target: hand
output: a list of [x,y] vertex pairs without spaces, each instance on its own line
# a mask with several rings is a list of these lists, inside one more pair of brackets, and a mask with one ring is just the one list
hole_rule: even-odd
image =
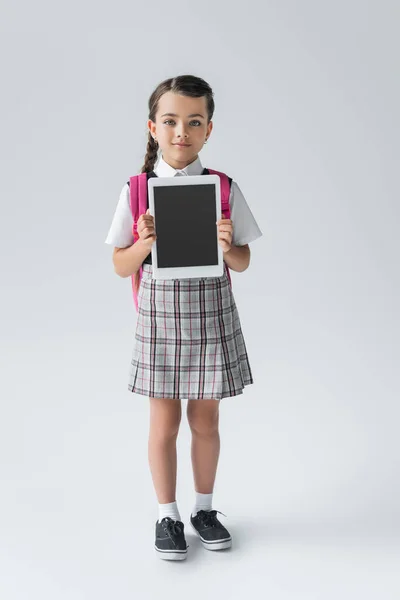
[[141,215],[138,220],[137,225],[137,230],[141,244],[150,250],[153,244],[157,237],[155,234],[154,217],[149,214],[150,209],[147,209],[146,213]]
[[233,223],[231,219],[223,219],[223,218],[217,221],[218,231],[218,240],[219,244],[224,252],[228,252],[231,249],[232,245],[233,227]]

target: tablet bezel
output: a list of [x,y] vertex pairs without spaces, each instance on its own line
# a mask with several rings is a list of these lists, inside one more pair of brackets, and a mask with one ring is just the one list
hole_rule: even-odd
[[[217,241],[218,255],[218,264],[214,265],[189,266],[179,267],[158,267],[157,254],[157,239],[152,246],[152,255],[153,279],[175,279],[190,278],[221,277],[223,274],[223,252],[221,247]],[[154,216],[155,231],[157,232],[157,228],[154,199],[154,188],[159,187],[187,185],[208,185],[213,184],[215,188],[217,222],[221,217],[221,193],[220,180],[219,175],[203,175],[168,177],[153,177],[148,180],[148,194],[150,214]],[[218,235],[217,223],[216,226],[216,239]]]

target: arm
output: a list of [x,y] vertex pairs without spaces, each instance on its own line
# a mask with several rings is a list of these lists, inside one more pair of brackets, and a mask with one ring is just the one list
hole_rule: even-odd
[[241,272],[245,271],[248,267],[250,262],[250,249],[248,244],[242,246],[236,246],[232,245],[229,251],[223,253],[223,258],[229,268],[237,272]]
[[[127,248],[115,248],[113,254],[114,271],[121,277],[126,278],[136,273],[145,259],[151,251],[147,247],[142,245],[140,238],[135,244]],[[250,249],[248,245],[243,246],[232,246],[228,252],[224,252],[223,257],[228,267],[234,271],[241,272],[248,268],[250,261]]]
[[151,251],[148,245],[144,245],[141,239],[138,239],[133,245],[126,248],[114,248],[113,257],[114,270],[120,277],[125,278],[130,276],[136,273],[145,259]]
[[232,219],[226,219],[222,218],[217,222],[218,236],[218,242],[223,251],[223,258],[228,267],[234,271],[241,272],[248,268],[250,261],[250,249],[248,244],[240,246],[232,244],[233,234],[233,223]]
[[115,272],[120,276],[124,278],[132,276],[138,271],[144,260],[150,253],[154,242],[156,238],[154,223],[154,217],[149,214],[149,208],[146,213],[141,215],[138,220],[137,226],[137,230],[139,237],[136,242],[126,248],[115,247],[113,254],[113,260]]

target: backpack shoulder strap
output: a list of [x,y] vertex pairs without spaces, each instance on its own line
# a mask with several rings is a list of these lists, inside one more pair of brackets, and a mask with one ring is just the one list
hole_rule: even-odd
[[147,173],[141,173],[141,174],[130,177],[129,183],[130,191],[130,204],[133,220],[133,230],[134,240],[137,241],[137,222],[140,215],[146,212],[147,208]]
[[[147,185],[148,173],[141,173],[141,174],[130,177],[129,181],[130,195],[130,205],[133,221],[133,231],[134,243],[138,240],[137,226],[138,220],[141,214],[145,213],[147,209]],[[138,293],[142,276],[143,268],[141,266],[136,274],[131,276],[133,297],[136,310],[138,312]]]
[[[224,173],[211,169],[207,169],[209,174],[215,174],[220,177],[221,185],[221,211],[225,219],[230,219],[230,195],[232,179]],[[232,281],[229,267],[225,264],[227,276],[230,284],[232,287]]]
[[211,169],[207,169],[210,174],[215,174],[219,176],[221,181],[221,210],[225,218],[230,219],[230,206],[229,201],[230,197],[231,181],[232,181],[225,173],[221,172]]

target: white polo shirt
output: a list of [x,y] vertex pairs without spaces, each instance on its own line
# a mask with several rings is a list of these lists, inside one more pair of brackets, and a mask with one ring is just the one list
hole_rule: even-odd
[[[243,246],[263,235],[237,183],[233,179],[229,198],[233,231],[232,244],[238,246]],[[133,227],[133,219],[130,207],[130,189],[128,184],[126,183],[121,190],[114,216],[105,243],[112,245],[119,248],[124,248],[132,245],[134,241],[132,229]],[[178,170],[172,167],[160,156],[159,160],[154,169],[155,174],[159,177],[170,177],[180,175],[190,176],[191,175],[201,175],[204,169],[199,157],[194,161],[182,170]]]

